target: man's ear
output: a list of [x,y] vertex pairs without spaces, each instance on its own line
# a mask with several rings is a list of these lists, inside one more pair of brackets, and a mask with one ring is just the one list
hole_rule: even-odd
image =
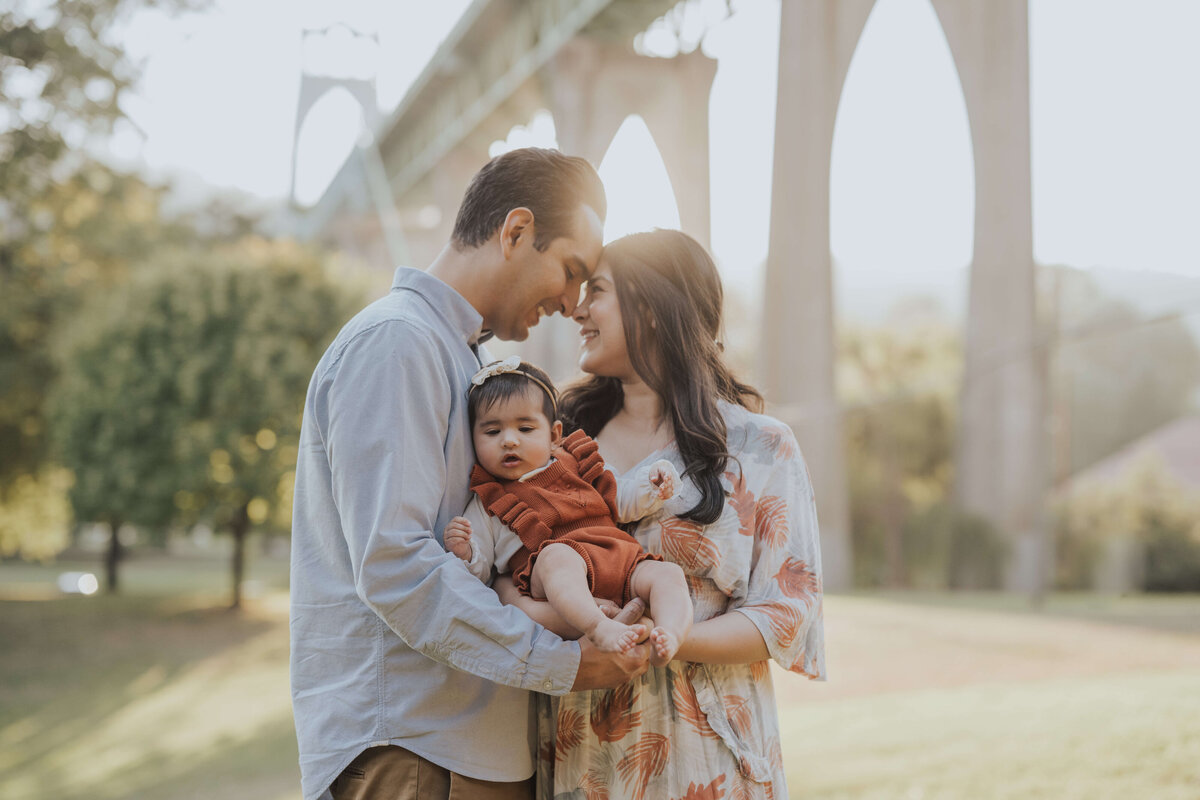
[[534,215],[528,208],[518,207],[509,211],[500,230],[500,241],[504,257],[508,258],[524,237],[532,244],[534,233]]
[[556,420],[552,425],[551,431],[552,435],[552,444],[557,445],[562,437],[563,426],[562,422]]

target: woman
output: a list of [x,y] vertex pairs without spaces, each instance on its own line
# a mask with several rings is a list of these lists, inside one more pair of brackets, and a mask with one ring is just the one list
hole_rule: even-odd
[[661,457],[672,461],[684,480],[660,512],[637,523],[632,533],[646,549],[680,565],[686,573],[697,620],[673,661],[616,690],[577,693],[541,702],[539,710],[539,796],[562,798],[581,787],[588,798],[782,798],[787,796],[768,659],[812,679],[824,679],[820,561],[817,523],[810,480],[791,431],[783,423],[755,413],[763,403],[756,390],[735,380],[724,363],[720,346],[722,287],[714,263],[701,246],[683,233],[663,230],[626,237],[608,246],[575,314],[583,339],[580,366],[593,377],[563,394],[564,417],[596,439],[608,467],[618,475]]

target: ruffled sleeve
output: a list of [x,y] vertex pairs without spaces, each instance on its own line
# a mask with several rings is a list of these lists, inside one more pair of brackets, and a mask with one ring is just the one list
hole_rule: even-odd
[[791,429],[768,418],[769,425],[763,425],[738,457],[747,476],[746,484],[756,487],[757,492],[738,513],[752,518],[753,543],[750,574],[744,597],[731,608],[747,616],[761,632],[772,658],[784,668],[818,680],[825,680],[823,621],[823,598],[818,524],[813,490],[807,469]]
[[[623,523],[636,521],[655,513],[661,509],[666,500],[673,496],[680,483],[679,473],[674,464],[665,459],[660,459],[650,464],[643,466],[616,479],[617,511],[616,520]],[[664,498],[659,487],[650,482],[650,475],[657,469],[666,472],[671,491]]]
[[604,499],[614,517],[618,515],[618,491],[617,482],[612,472],[605,468],[604,462],[596,442],[582,430],[577,430],[563,439],[559,447],[570,457],[562,459],[568,463],[577,462],[576,473],[585,481],[593,486]]

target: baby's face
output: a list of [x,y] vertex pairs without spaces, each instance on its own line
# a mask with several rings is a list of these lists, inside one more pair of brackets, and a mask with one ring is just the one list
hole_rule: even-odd
[[489,408],[480,411],[473,429],[473,439],[477,461],[489,473],[495,477],[513,481],[531,470],[547,465],[551,457],[551,447],[561,438],[561,422],[550,423],[543,412],[541,390],[530,386],[530,391],[499,402]]

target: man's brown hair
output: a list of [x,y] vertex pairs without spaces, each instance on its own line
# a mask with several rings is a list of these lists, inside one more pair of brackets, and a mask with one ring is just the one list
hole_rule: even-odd
[[534,247],[542,252],[557,238],[574,235],[575,215],[581,205],[588,205],[603,222],[606,214],[605,192],[596,170],[584,158],[567,156],[556,150],[539,148],[521,148],[495,157],[472,178],[459,209],[452,235],[452,243],[459,250],[481,246],[499,230],[510,210],[521,207],[528,208],[534,216],[535,234]]

